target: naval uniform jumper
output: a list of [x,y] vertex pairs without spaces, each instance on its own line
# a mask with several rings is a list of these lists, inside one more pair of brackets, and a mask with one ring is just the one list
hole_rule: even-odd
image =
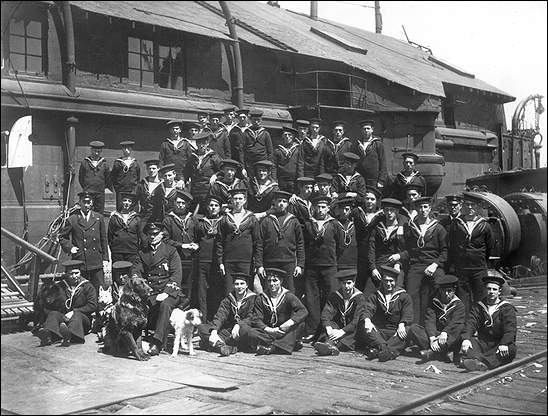
[[352,210],[351,215],[355,225],[358,254],[356,288],[362,291],[367,296],[375,292],[377,288],[371,277],[371,271],[368,264],[368,259],[369,239],[378,222],[382,220],[383,214],[382,210],[374,212],[368,213],[361,207],[357,207]]
[[328,139],[329,149],[330,150],[327,161],[326,166],[326,172],[335,175],[339,170],[342,165],[344,158],[343,154],[347,152],[351,152],[352,142],[348,137],[343,137],[339,142],[335,143],[331,140]]
[[253,318],[253,314],[257,297],[255,293],[248,289],[243,298],[238,302],[235,292],[231,292],[227,297],[223,298],[210,324],[201,324],[198,329],[202,345],[209,345],[209,338],[213,330],[217,331],[218,335],[226,345],[237,346],[239,350],[250,350],[246,337],[242,337],[240,332],[240,336],[237,340],[232,337],[232,329],[237,323],[241,327],[244,325],[250,326]]
[[354,288],[353,292],[349,299],[344,299],[342,291],[340,290],[330,294],[322,311],[321,318],[322,328],[331,327],[334,329],[341,329],[345,331],[344,336],[335,341],[330,340],[324,330],[318,340],[320,342],[326,342],[340,349],[351,350],[355,350],[355,338],[358,322],[365,308],[366,300],[362,292]]
[[187,139],[183,138],[176,142],[166,138],[161,144],[158,158],[162,167],[171,163],[175,165],[174,169],[178,176],[182,175],[188,160],[190,151],[190,145]]
[[201,210],[205,212],[205,207],[201,206],[203,201],[210,191],[210,178],[220,170],[220,165],[221,159],[217,153],[212,150],[208,150],[202,156],[195,152],[191,152],[184,173],[186,179],[190,179],[190,192],[193,198],[193,203],[200,206]]
[[[424,315],[433,291],[434,281],[439,274],[443,275],[444,266],[447,259],[447,253],[446,232],[442,225],[435,219],[431,219],[427,226],[422,229],[411,218],[404,226],[404,232],[405,250],[399,253],[401,257],[401,261],[409,263],[405,278],[405,286],[407,291],[413,300],[415,323],[423,324],[424,320]],[[431,263],[436,263],[438,267],[433,275],[429,277],[425,276],[425,270]]]
[[256,213],[265,212],[271,208],[274,194],[279,188],[278,183],[270,179],[264,184],[260,184],[255,177],[249,183],[249,192],[247,204],[248,209]]
[[[383,265],[393,267],[394,263],[388,262],[389,257],[394,254],[397,254],[404,250],[403,225],[404,225],[403,218],[399,218],[396,226],[387,227],[385,221],[384,216],[371,233],[369,238],[368,253],[368,269],[372,271],[376,268],[378,269]],[[402,269],[395,283],[399,286],[403,286],[403,279],[404,273]],[[396,262],[401,265],[402,262]]]
[[413,170],[409,175],[405,175],[401,170],[395,177],[392,186],[391,185],[392,191],[392,197],[402,201],[406,199],[406,190],[409,185],[416,185],[421,186],[422,190],[420,194],[425,195],[426,191],[426,181],[418,170]]
[[344,238],[343,242],[345,247],[343,252],[338,260],[338,270],[345,269],[356,269],[357,265],[358,257],[358,250],[355,227],[352,218],[348,218],[343,222],[341,222]]
[[488,261],[490,254],[493,250],[495,244],[494,237],[491,227],[486,218],[480,217],[469,225],[462,217],[457,217],[451,224],[449,228],[448,244],[450,253],[454,256],[451,261],[454,265],[456,270],[456,274],[459,279],[457,294],[463,301],[465,305],[467,313],[469,312],[472,302],[477,302],[483,298],[484,294],[484,286],[482,279],[486,274],[488,267]]
[[[502,300],[490,310],[485,299],[473,305],[466,323],[466,327],[462,338],[470,340],[472,344],[472,348],[468,350],[466,358],[475,358],[485,363],[491,369],[511,362],[515,357],[517,349],[516,344],[517,323],[516,318],[516,310],[508,301]],[[503,357],[496,353],[497,349],[499,345],[503,345],[508,346],[509,357]],[[472,336],[477,330],[477,338]]]
[[333,179],[332,187],[339,195],[343,193],[352,192],[357,193],[357,197],[355,197],[356,204],[363,204],[366,191],[366,185],[365,180],[362,175],[356,172],[348,176],[342,173],[339,173],[334,176]]
[[142,232],[143,227],[141,219],[135,211],[129,213],[124,217],[120,212],[116,211],[111,214],[108,225],[107,238],[111,253],[111,259],[112,263],[123,260],[133,262],[138,250],[142,247],[145,238]]
[[288,206],[288,212],[289,212],[296,216],[299,221],[303,227],[306,222],[309,221],[312,216],[312,204],[310,200],[306,200],[299,196],[293,194],[292,197],[293,201],[289,201]]
[[320,135],[315,147],[312,141],[308,137],[302,141],[300,145],[301,149],[300,149],[302,157],[300,162],[302,166],[297,167],[302,171],[304,176],[314,178],[318,175],[325,172],[325,164],[328,157],[329,150],[328,146],[329,146],[324,136]]
[[272,172],[272,176],[278,183],[281,190],[292,193],[295,191],[296,178],[303,176],[303,165],[300,160],[302,157],[301,152],[301,148],[298,143],[293,143],[290,147],[286,147],[280,144],[274,149],[273,158],[274,166]]
[[306,323],[307,335],[314,335],[319,327],[321,316],[321,311],[329,294],[337,290],[338,282],[336,276],[338,260],[344,249],[344,234],[340,222],[329,216],[322,223],[312,217],[305,225],[304,233],[305,239],[305,255],[306,263],[304,275],[305,295],[305,301],[309,314]]
[[143,228],[148,222],[157,222],[163,220],[163,200],[162,189],[160,185],[162,181],[154,182],[148,181],[148,178],[143,178],[136,187],[136,196],[140,206],[139,215],[141,218]]
[[[152,294],[149,296],[148,301],[151,306],[148,318],[148,328],[154,328],[154,338],[159,346],[165,347],[169,330],[169,320],[173,308],[180,304],[184,304],[188,303],[181,291],[181,282],[182,278],[181,267],[181,262],[176,248],[162,242],[153,247],[149,245],[147,248],[139,251],[132,268],[132,274],[146,279],[152,290]],[[165,300],[161,301],[156,300],[156,296],[161,293],[166,293],[169,295]]]
[[254,167],[255,163],[262,160],[273,161],[273,148],[270,133],[263,127],[256,128],[251,126],[244,130],[241,136],[243,140],[238,161],[243,163],[247,172],[250,177],[254,176],[255,172]]
[[216,243],[216,255],[218,263],[224,265],[226,274],[225,278],[225,285],[226,295],[232,291],[232,273],[244,273],[249,276],[254,263],[256,263],[256,249],[259,238],[259,226],[258,221],[253,213],[246,210],[240,224],[239,225],[232,213],[227,213],[222,219],[219,224],[219,233]]
[[212,132],[211,138],[209,144],[210,149],[214,151],[223,159],[227,158],[231,158],[231,154],[230,143],[228,138],[229,134],[228,129],[221,123],[220,126],[215,132]]
[[[255,305],[251,327],[246,324],[241,325],[240,334],[248,343],[252,347],[256,345],[274,346],[289,355],[293,352],[296,342],[300,339],[303,329],[303,323],[308,314],[307,310],[298,298],[282,286],[280,294],[277,298],[272,298],[265,293],[258,295]],[[291,318],[295,323],[283,336],[269,334],[265,330],[266,327],[278,327]]]
[[[357,343],[359,347],[377,348],[380,352],[388,350],[394,357],[398,356],[407,346],[407,340],[400,338],[397,334],[397,330],[399,323],[404,323],[407,333],[413,320],[413,309],[412,300],[409,294],[402,288],[396,287],[388,301],[385,293],[379,290],[367,298],[365,307],[358,324]],[[371,332],[366,332],[364,326],[365,318],[369,318],[375,327]]]
[[112,169],[110,173],[110,181],[116,193],[116,209],[120,209],[121,205],[121,193],[134,193],[135,189],[141,178],[140,167],[135,158],[131,157],[127,159],[119,158],[114,161]]
[[445,344],[440,346],[441,353],[446,353],[450,351],[456,352],[460,347],[461,339],[461,335],[465,327],[465,308],[463,302],[455,295],[446,305],[436,297],[433,298],[429,306],[426,310],[425,316],[424,327],[415,324],[411,325],[408,336],[408,338],[422,349],[430,349],[430,337],[437,337],[444,331],[447,335],[447,340]]
[[357,165],[356,170],[364,177],[366,184],[376,188],[378,183],[385,185],[387,180],[387,170],[385,156],[384,146],[380,138],[374,137],[368,141],[354,140],[350,151],[361,157]]
[[[103,261],[108,261],[108,249],[107,234],[103,220],[103,216],[98,213],[90,210],[86,219],[80,211],[69,216],[65,225],[59,232],[59,240],[62,248],[65,253],[70,254],[73,260],[80,260],[84,262],[82,269],[82,275],[92,283],[98,293],[100,285],[104,286],[104,282]],[[77,247],[78,251],[72,255],[71,252],[71,247]]]
[[104,214],[105,200],[105,188],[113,189],[110,180],[110,170],[107,161],[102,157],[96,161],[91,159],[90,157],[85,157],[80,166],[79,171],[79,182],[83,192],[88,192],[92,194],[93,202],[93,210],[102,215]]
[[165,240],[166,244],[176,247],[181,261],[182,275],[182,280],[181,287],[183,291],[194,302],[195,298],[191,296],[193,291],[193,283],[195,256],[194,252],[188,249],[183,249],[181,244],[186,244],[196,242],[195,224],[195,220],[191,213],[189,212],[180,217],[172,211],[164,217],[163,224],[168,233],[167,239]]
[[284,285],[290,292],[295,293],[295,287],[293,274],[297,265],[304,271],[305,259],[304,239],[301,225],[297,219],[293,214],[289,213],[280,216],[274,213],[271,213],[262,218],[259,224],[260,238],[257,245],[256,268],[262,267],[269,268],[278,268],[284,270],[286,274],[284,281]]
[[245,190],[247,195],[247,186],[246,181],[239,178],[234,178],[233,182],[229,184],[225,182],[220,178],[217,178],[210,188],[210,194],[213,196],[220,197],[229,204],[231,199],[230,191],[233,189],[240,189]]
[[198,302],[199,308],[203,316],[210,320],[217,309],[221,300],[225,294],[224,280],[219,271],[219,267],[215,251],[215,241],[219,232],[218,228],[221,217],[211,218],[201,215],[196,215],[195,230],[196,242],[200,246],[197,254]]

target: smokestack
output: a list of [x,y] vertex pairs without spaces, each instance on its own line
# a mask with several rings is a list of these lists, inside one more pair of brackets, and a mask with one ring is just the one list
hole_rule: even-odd
[[382,17],[380,9],[380,3],[379,1],[375,1],[375,29],[376,33],[382,33]]
[[318,20],[318,1],[311,1],[310,8],[310,18],[314,20]]

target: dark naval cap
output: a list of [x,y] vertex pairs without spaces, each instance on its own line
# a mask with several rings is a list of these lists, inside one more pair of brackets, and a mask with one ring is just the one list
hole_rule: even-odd
[[336,278],[341,281],[346,280],[351,280],[355,281],[357,274],[357,270],[355,269],[342,269],[344,270],[339,270],[335,275]]
[[95,141],[91,141],[89,144],[90,147],[93,148],[99,149],[104,148],[105,145],[104,142],[96,140]]
[[395,278],[399,275],[399,271],[394,268],[393,268],[389,266],[383,265],[381,266],[380,267],[382,276],[385,277],[390,277]]
[[458,281],[458,279],[456,276],[448,274],[444,274],[446,275],[441,275],[436,278],[435,281],[435,285],[442,287],[445,286],[451,286],[455,285]]
[[500,287],[502,287],[506,281],[502,275],[497,270],[493,269],[488,269],[486,274],[482,279],[483,283],[485,284],[490,283],[494,283],[498,285]]
[[125,270],[130,269],[133,265],[131,262],[127,261],[117,261],[112,264],[112,269],[115,270]]
[[65,269],[67,271],[76,269],[80,269],[84,264],[84,262],[80,260],[70,260],[63,262],[62,265]]

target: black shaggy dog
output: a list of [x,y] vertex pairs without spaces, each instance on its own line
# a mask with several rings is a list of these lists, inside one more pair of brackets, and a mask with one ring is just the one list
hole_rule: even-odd
[[55,310],[63,313],[66,312],[66,307],[65,303],[67,299],[66,292],[66,284],[62,281],[56,281],[50,278],[51,279],[44,279],[36,297],[34,301],[33,310],[34,308],[34,328],[35,330],[42,326],[46,319],[49,311]]
[[147,360],[151,357],[142,350],[142,330],[146,328],[148,312],[147,299],[152,290],[144,278],[136,277],[131,277],[126,282],[117,303],[116,303],[109,316],[105,334],[103,352],[117,356],[127,356],[132,352],[139,361]]

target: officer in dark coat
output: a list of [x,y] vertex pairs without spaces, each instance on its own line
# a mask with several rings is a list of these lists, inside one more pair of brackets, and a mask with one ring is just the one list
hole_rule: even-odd
[[89,157],[85,157],[80,166],[79,173],[79,181],[82,191],[93,195],[93,210],[103,216],[105,204],[105,188],[113,189],[110,180],[110,170],[107,161],[101,155],[104,145],[103,141],[90,141],[91,154]]
[[95,289],[91,283],[82,276],[81,269],[84,263],[78,260],[69,260],[62,264],[65,268],[65,274],[63,281],[65,286],[66,298],[65,307],[64,311],[53,310],[48,312],[44,326],[36,334],[41,340],[40,346],[45,346],[50,345],[57,340],[62,339],[62,346],[69,346],[71,342],[85,343],[85,335],[91,328],[91,314],[97,310],[97,295]]
[[91,210],[93,203],[93,198],[91,194],[87,192],[79,193],[81,209],[69,216],[64,227],[59,232],[59,241],[64,252],[71,255],[73,260],[79,260],[83,261],[82,272],[83,276],[92,283],[98,294],[99,286],[105,286],[104,277],[104,268],[108,268],[109,260],[107,234],[102,215]]
[[141,173],[139,164],[135,158],[131,156],[131,152],[135,143],[135,142],[131,140],[119,142],[123,153],[121,158],[118,158],[114,161],[112,169],[110,173],[110,181],[116,193],[116,209],[120,209],[121,201],[121,193],[134,193],[136,187],[140,180]]
[[322,311],[321,320],[322,326],[325,330],[314,345],[314,349],[317,351],[318,355],[339,355],[339,350],[348,351],[355,350],[355,336],[359,320],[365,307],[366,300],[362,292],[355,288],[355,282],[357,273],[356,269],[347,269],[345,270],[339,270],[336,275],[340,286],[338,290],[330,294]]
[[367,347],[366,354],[368,360],[377,358],[381,361],[388,361],[396,358],[406,347],[409,327],[413,320],[413,310],[412,299],[406,291],[395,284],[398,274],[397,270],[388,266],[381,266],[381,272],[382,276],[381,287],[378,291],[367,298],[366,306],[359,321],[356,339],[357,345]]
[[152,289],[152,293],[148,300],[151,306],[148,319],[148,326],[154,328],[154,334],[151,347],[148,355],[158,355],[165,346],[169,330],[169,320],[173,308],[180,304],[186,306],[188,301],[181,292],[181,285],[182,275],[180,258],[175,247],[170,246],[163,241],[162,225],[158,223],[149,223],[144,228],[149,244],[145,249],[139,251],[136,259],[133,264],[132,275],[145,278]]
[[210,349],[219,353],[223,356],[227,356],[235,353],[239,350],[249,350],[246,337],[241,337],[240,330],[242,325],[250,325],[252,321],[257,295],[249,289],[248,283],[249,279],[249,275],[238,273],[234,273],[231,277],[233,280],[233,291],[226,297],[221,302],[215,314],[211,324],[201,324],[199,327],[199,332],[201,339],[201,343],[206,349]]
[[[500,299],[501,288],[505,283],[504,278],[495,270],[489,270],[483,280],[487,295],[480,301],[474,304],[467,319],[461,348],[461,352],[465,355],[462,363],[467,370],[474,371],[482,371],[494,368],[509,363],[515,358],[517,350],[516,343],[517,324],[515,307],[507,301]],[[477,337],[472,336],[477,332]]]
[[285,271],[269,267],[266,272],[265,292],[259,295],[256,301],[251,327],[245,324],[241,325],[240,334],[250,346],[257,345],[257,355],[269,355],[274,353],[283,354],[290,354],[302,346],[299,340],[304,328],[304,321],[309,312],[297,297],[282,286],[282,282],[285,277]]
[[436,286],[436,293],[426,311],[424,327],[417,324],[410,325],[409,336],[410,342],[418,345],[421,349],[420,353],[421,357],[424,362],[436,358],[447,360],[447,352],[453,352],[454,362],[458,355],[458,351],[461,341],[461,335],[464,329],[465,323],[465,308],[463,303],[455,294],[458,278],[452,275],[444,275],[437,278],[435,282]]

